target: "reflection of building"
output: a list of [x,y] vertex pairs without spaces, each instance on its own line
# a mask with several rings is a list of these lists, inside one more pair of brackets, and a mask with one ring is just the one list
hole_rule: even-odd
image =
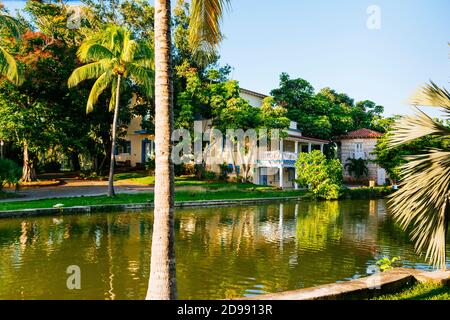
[[378,139],[383,134],[372,130],[363,128],[355,131],[350,132],[340,137],[340,146],[339,151],[341,162],[344,167],[344,180],[350,182],[355,179],[345,167],[345,165],[350,161],[347,159],[361,159],[368,160],[367,164],[368,172],[368,179],[373,180],[379,185],[384,185],[386,181],[386,171],[371,160],[375,160],[375,156],[373,153]]

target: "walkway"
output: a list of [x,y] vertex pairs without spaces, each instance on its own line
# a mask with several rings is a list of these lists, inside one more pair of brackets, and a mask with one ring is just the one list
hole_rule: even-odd
[[[45,187],[25,187],[17,192],[21,197],[0,200],[0,202],[25,201],[52,198],[72,197],[89,196],[98,196],[107,194],[108,182],[106,181],[100,181],[82,180],[70,178],[66,178],[61,185]],[[116,181],[115,184],[115,193],[138,193],[153,192],[153,186],[147,186],[139,184],[133,184]],[[6,187],[5,191],[10,192],[15,192],[11,189],[7,189]]]

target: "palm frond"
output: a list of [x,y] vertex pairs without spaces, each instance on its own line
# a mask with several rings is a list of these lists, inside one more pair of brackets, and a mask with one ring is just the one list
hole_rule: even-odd
[[81,44],[77,52],[77,55],[81,62],[89,62],[96,61],[104,59],[110,59],[113,57],[113,53],[105,46],[101,44],[97,43],[90,43],[90,41],[88,41],[82,44]]
[[92,112],[93,108],[99,97],[109,85],[112,81],[110,80],[113,80],[112,73],[113,72],[107,71],[98,77],[91,89],[88,99],[86,108],[86,112],[88,113]]
[[6,49],[0,46],[0,73],[3,75],[12,82],[18,85],[22,83],[23,79],[22,70],[15,59],[11,54],[6,51]]
[[430,84],[427,84],[417,90],[411,98],[411,104],[415,105],[426,106],[440,107],[444,109],[446,113],[450,113],[450,94],[445,88],[441,88],[431,81]]
[[15,38],[19,37],[24,27],[20,21],[13,17],[7,14],[0,14],[0,26],[3,27],[7,28]]
[[[115,108],[115,103],[117,94],[117,77],[115,77],[112,79],[111,90],[111,97],[109,103],[109,110],[110,112],[114,110]],[[123,86],[123,82],[121,80],[121,82]]]
[[408,162],[402,167],[403,181],[400,189],[390,198],[389,205],[396,220],[406,231],[412,224],[413,228],[411,232],[412,239],[415,243],[415,248],[418,253],[426,252],[426,259],[436,266],[445,268],[446,260],[446,235],[449,218],[449,211],[450,159],[450,152],[443,151],[438,149],[433,149],[422,155],[411,156],[407,158]]
[[137,64],[131,64],[131,63],[126,65],[127,73],[128,71],[128,76],[132,78],[132,80],[143,87],[148,97],[153,97],[154,72],[151,68],[146,68]]
[[208,50],[204,52],[211,52],[220,43],[223,38],[223,36],[220,30],[220,22],[222,18],[224,9],[230,6],[230,0],[192,0],[189,33],[189,41],[193,52],[200,50]]
[[391,147],[396,147],[403,144],[410,142],[414,140],[428,135],[432,135],[445,136],[450,134],[450,130],[449,128],[434,120],[426,114],[419,109],[416,108],[416,116],[405,116],[401,118],[394,124],[393,129],[393,134],[388,138],[388,142]]
[[121,60],[128,62],[132,61],[134,58],[135,54],[139,47],[139,45],[135,40],[131,40],[128,38],[126,38],[124,39],[123,50],[121,54]]
[[92,79],[97,78],[105,72],[108,68],[109,60],[105,59],[97,62],[93,62],[77,68],[73,71],[68,80],[68,87],[70,88],[76,86],[81,82],[88,79]]

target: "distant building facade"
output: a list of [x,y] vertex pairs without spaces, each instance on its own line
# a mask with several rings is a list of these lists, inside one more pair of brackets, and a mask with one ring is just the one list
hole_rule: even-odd
[[343,171],[344,181],[349,182],[357,182],[355,179],[346,168],[346,164],[350,161],[347,159],[362,159],[367,160],[368,176],[365,178],[369,180],[374,180],[377,185],[385,185],[387,177],[386,171],[373,161],[376,157],[373,153],[377,143],[377,139],[383,135],[382,133],[369,129],[363,128],[348,133],[342,136],[337,140],[340,142],[339,151],[339,157],[343,166]]
[[[259,185],[266,185],[277,186],[281,188],[298,188],[295,180],[297,177],[297,171],[295,167],[295,163],[298,157],[301,152],[310,152],[313,150],[319,150],[323,152],[324,145],[328,144],[328,141],[303,136],[301,131],[297,127],[297,123],[292,120],[286,137],[280,141],[280,145],[274,150],[270,150],[270,142],[267,150],[260,157],[249,173],[252,182]],[[155,147],[154,142],[154,137],[141,127],[142,118],[138,116],[132,119],[128,127],[126,136],[124,137],[125,143],[116,149],[116,161],[133,167],[142,165],[154,156]],[[246,89],[241,89],[240,95],[243,99],[247,100],[252,107],[261,107],[264,99],[268,96]],[[226,164],[234,171],[229,175],[232,176],[242,169],[238,166],[235,169],[232,162],[229,158]],[[220,165],[207,166],[207,169],[220,174]],[[203,120],[203,130],[211,129],[211,120]]]

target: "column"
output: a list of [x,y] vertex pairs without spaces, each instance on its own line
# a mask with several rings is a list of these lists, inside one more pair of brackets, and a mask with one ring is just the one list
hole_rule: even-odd
[[279,147],[280,151],[280,160],[283,161],[284,144],[284,143],[283,139],[280,139],[280,149]]
[[283,179],[284,181],[283,172],[283,165],[280,165],[279,168],[279,187],[282,188],[283,188]]
[[[299,153],[298,142],[299,141],[295,141],[295,152],[298,158]],[[295,167],[294,166],[295,176],[295,180],[297,180],[298,176],[297,168]],[[294,181],[294,186],[295,190],[298,190],[298,185],[296,181]]]
[[297,167],[294,168],[295,172],[295,177],[294,186],[295,190],[298,190],[298,183],[296,181],[298,178],[298,174]]
[[324,145],[322,144],[321,143],[320,148],[321,153],[323,153]]
[[312,149],[312,144],[310,143],[308,143],[308,153],[311,153]]

